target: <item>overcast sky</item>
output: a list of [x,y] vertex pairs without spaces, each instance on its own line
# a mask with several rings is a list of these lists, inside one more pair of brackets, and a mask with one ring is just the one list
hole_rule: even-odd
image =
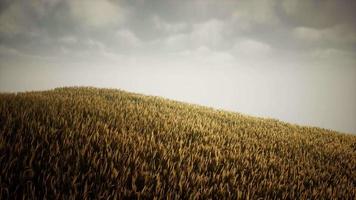
[[258,116],[275,118],[294,123],[317,126],[356,134],[356,1],[352,0],[144,0],[111,1],[107,0],[0,0],[0,91],[20,91],[48,89],[61,86],[91,86],[117,88],[225,109]]

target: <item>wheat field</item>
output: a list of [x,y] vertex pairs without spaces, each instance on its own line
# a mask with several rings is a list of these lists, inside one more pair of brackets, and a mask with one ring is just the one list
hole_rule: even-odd
[[294,125],[271,119],[260,118],[149,96],[111,89],[100,89],[88,87],[70,87],[38,92],[12,93],[0,94],[0,199],[201,199],[356,199],[356,136],[319,128]]

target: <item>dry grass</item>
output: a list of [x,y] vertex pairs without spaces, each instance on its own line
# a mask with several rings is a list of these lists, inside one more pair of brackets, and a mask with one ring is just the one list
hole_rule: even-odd
[[0,95],[0,192],[2,199],[24,198],[29,199],[73,199],[83,199],[87,198],[104,199],[142,198],[205,199],[209,198],[218,199],[256,199],[260,197],[264,199],[328,199],[332,198],[345,199],[356,199],[356,136],[343,134],[323,129],[297,126],[270,119],[255,118],[235,113],[215,110],[203,107],[115,90],[88,88],[61,88],[50,91]]

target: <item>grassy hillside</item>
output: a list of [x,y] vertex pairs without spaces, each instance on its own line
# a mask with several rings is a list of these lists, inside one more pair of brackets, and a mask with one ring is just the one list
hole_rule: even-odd
[[235,113],[215,110],[209,108],[116,90],[88,88],[60,88],[50,91],[0,95],[0,192],[2,199],[21,197],[29,198],[66,199],[70,197],[83,198],[181,198],[202,199],[211,198],[256,199],[260,197],[266,198],[319,199],[327,198],[356,199],[356,136],[343,134],[324,129],[298,126],[271,119],[256,118]]

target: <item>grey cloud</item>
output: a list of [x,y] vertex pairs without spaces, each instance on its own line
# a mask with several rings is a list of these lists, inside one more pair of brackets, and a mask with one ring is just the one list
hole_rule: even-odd
[[78,24],[90,29],[95,29],[104,28],[109,26],[114,27],[124,22],[126,15],[127,10],[122,9],[119,4],[115,4],[107,0],[95,1],[79,0],[74,1],[67,1],[69,8],[69,12],[71,16]]
[[306,0],[287,0],[282,3],[286,16],[285,14],[284,18],[289,24],[297,26],[305,26],[319,28],[324,28],[337,25],[338,24],[346,24],[355,28],[356,13],[354,12],[356,9],[356,2],[352,0],[345,0],[341,1],[329,0],[322,1],[312,0],[314,1]]
[[[302,38],[321,37],[325,39],[324,43],[332,41],[339,48],[352,48],[354,43],[354,23],[355,15],[352,9],[355,3],[347,4],[343,2],[339,3],[335,1],[296,1],[292,0],[280,1],[265,0],[261,1],[231,1],[227,0],[221,1],[210,0],[206,1],[197,0],[191,1],[91,1],[56,1],[42,0],[40,1],[6,1],[2,3],[0,17],[0,31],[2,44],[10,43],[17,48],[24,45],[48,47],[40,41],[42,37],[48,40],[57,40],[62,37],[71,36],[90,38],[100,41],[109,46],[117,45],[113,49],[135,48],[158,39],[166,38],[170,46],[174,43],[181,43],[182,49],[186,46],[208,46],[216,48],[224,46],[224,50],[240,37],[248,38],[261,41],[280,48],[301,48],[298,39]],[[122,37],[128,37],[127,42],[121,41]],[[120,29],[127,32],[120,35]],[[317,43],[319,48],[324,46]],[[344,38],[350,38],[350,42]],[[27,40],[34,40],[32,43]]]
[[233,13],[233,17],[239,18],[246,23],[252,23],[252,25],[256,25],[255,24],[259,25],[264,24],[273,25],[278,23],[279,21],[278,13],[276,12],[277,6],[278,1],[272,0],[251,0],[249,1],[239,1],[239,3],[237,3],[236,8]]
[[354,32],[351,27],[344,25],[338,25],[322,29],[319,29],[307,27],[298,27],[294,28],[292,35],[297,38],[301,42],[302,42],[307,46],[315,46],[327,48],[337,48],[347,50],[353,50],[353,48],[356,44],[356,36]]
[[159,17],[157,16],[153,16],[152,19],[154,26],[159,30],[168,33],[176,33],[180,32],[185,31],[188,27],[187,23],[182,22],[176,23],[168,23]]

